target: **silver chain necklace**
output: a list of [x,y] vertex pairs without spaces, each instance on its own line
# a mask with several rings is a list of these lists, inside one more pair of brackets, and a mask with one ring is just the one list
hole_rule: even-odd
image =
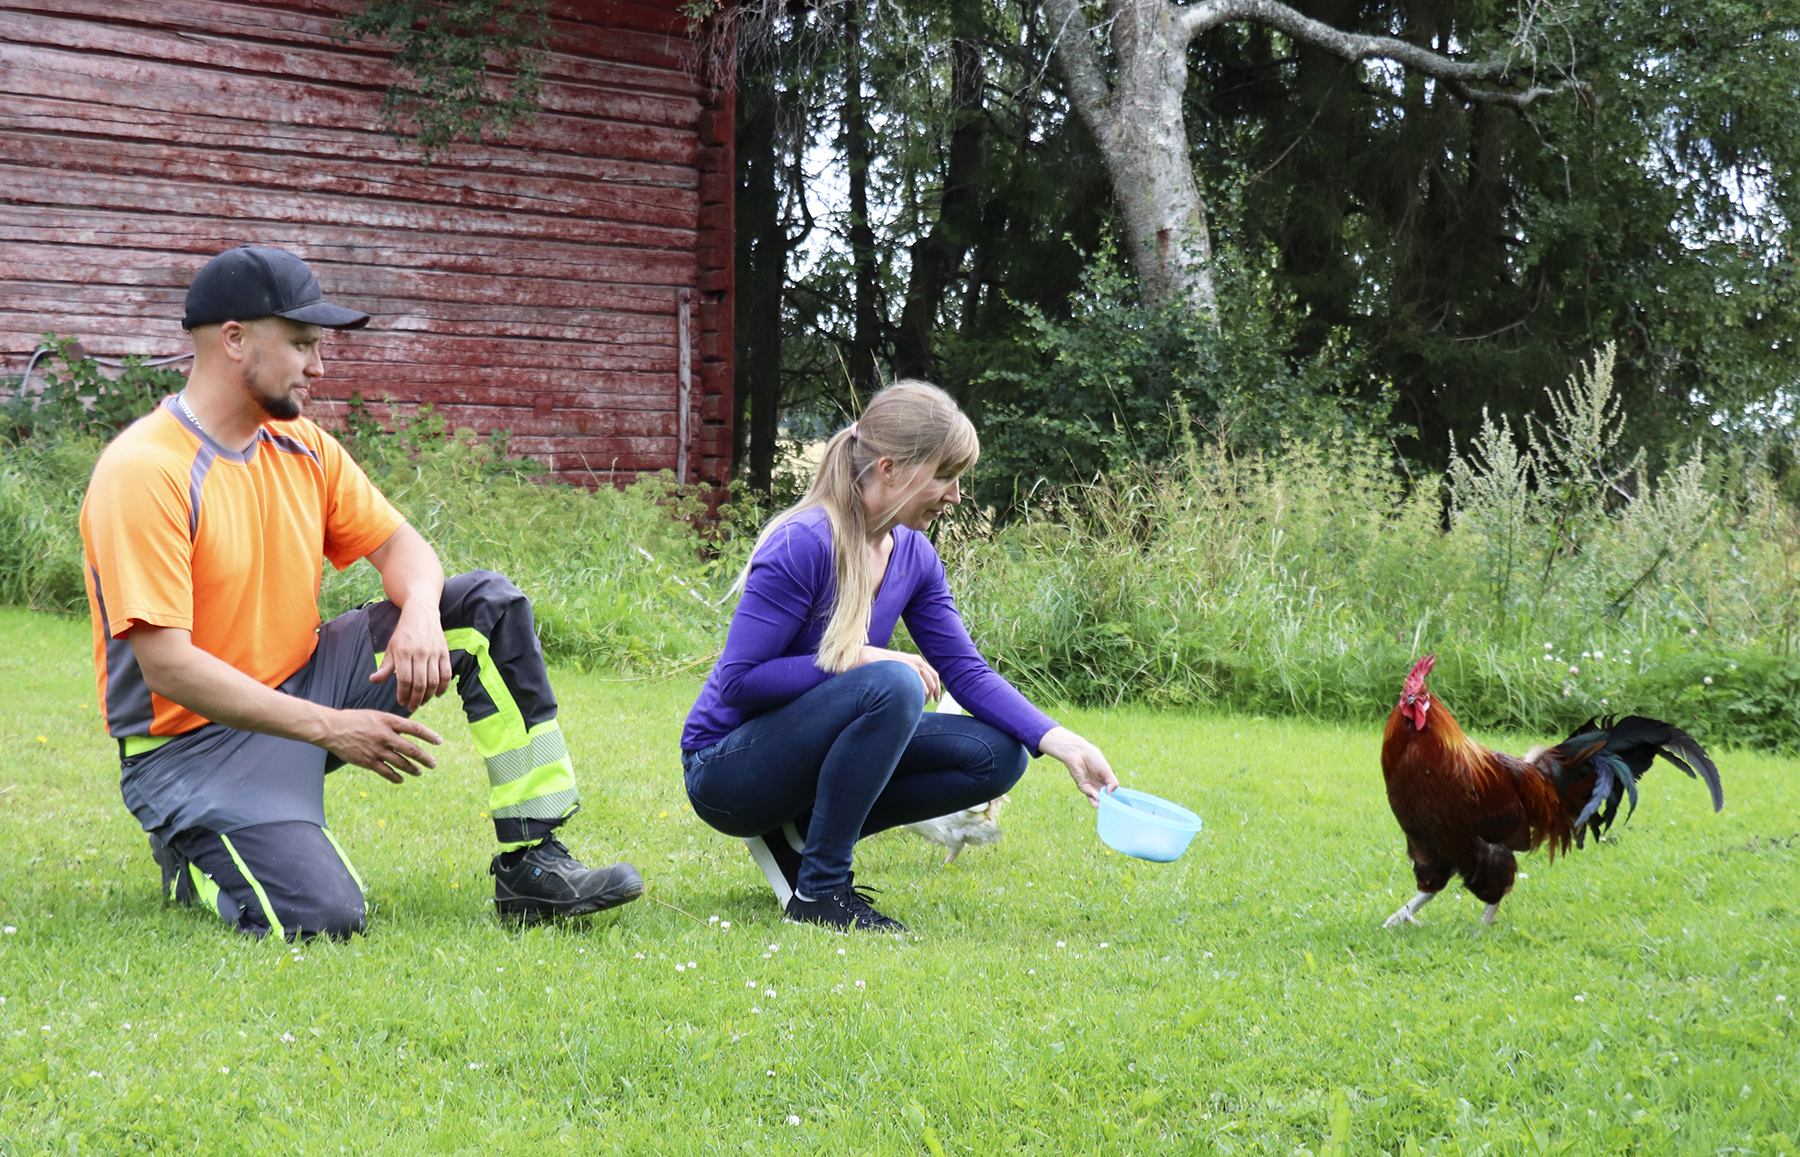
[[176,400],[180,408],[188,419],[201,433],[206,434],[205,429],[185,399],[185,389],[176,395]]

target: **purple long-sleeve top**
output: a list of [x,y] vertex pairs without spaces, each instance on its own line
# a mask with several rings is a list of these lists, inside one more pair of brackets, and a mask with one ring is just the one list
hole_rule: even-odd
[[[824,510],[814,507],[787,521],[756,552],[722,652],[687,720],[681,742],[682,751],[697,751],[718,742],[747,720],[784,705],[835,676],[816,665],[816,655],[833,607],[835,588],[830,522]],[[968,713],[1020,741],[1036,756],[1042,736],[1058,725],[991,668],[974,647],[949,592],[943,563],[924,534],[902,526],[894,528],[891,557],[872,606],[868,643],[886,648],[900,618],[924,657],[938,671],[947,690]]]

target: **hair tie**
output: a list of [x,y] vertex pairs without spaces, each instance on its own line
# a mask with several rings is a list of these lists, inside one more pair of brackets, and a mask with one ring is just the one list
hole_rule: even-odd
[[849,428],[849,435],[854,440],[859,440],[859,422],[853,422]]

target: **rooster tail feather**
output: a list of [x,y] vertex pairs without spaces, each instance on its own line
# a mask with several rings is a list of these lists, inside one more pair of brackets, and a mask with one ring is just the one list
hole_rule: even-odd
[[1682,729],[1670,726],[1670,734],[1658,748],[1657,753],[1680,768],[1691,778],[1701,779],[1708,788],[1715,813],[1721,811],[1723,806],[1722,786],[1716,765],[1696,741]]

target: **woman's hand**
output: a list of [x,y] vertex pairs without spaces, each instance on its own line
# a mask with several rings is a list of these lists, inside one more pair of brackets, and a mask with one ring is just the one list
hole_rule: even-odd
[[1076,786],[1097,806],[1100,794],[1119,786],[1117,779],[1101,751],[1093,744],[1066,728],[1059,725],[1044,735],[1039,743],[1039,749],[1043,754],[1052,756],[1065,764]]
[[895,661],[903,663],[915,670],[924,684],[927,700],[940,699],[942,692],[941,680],[935,669],[920,655],[889,650],[868,645],[861,647],[856,667],[880,661]]

